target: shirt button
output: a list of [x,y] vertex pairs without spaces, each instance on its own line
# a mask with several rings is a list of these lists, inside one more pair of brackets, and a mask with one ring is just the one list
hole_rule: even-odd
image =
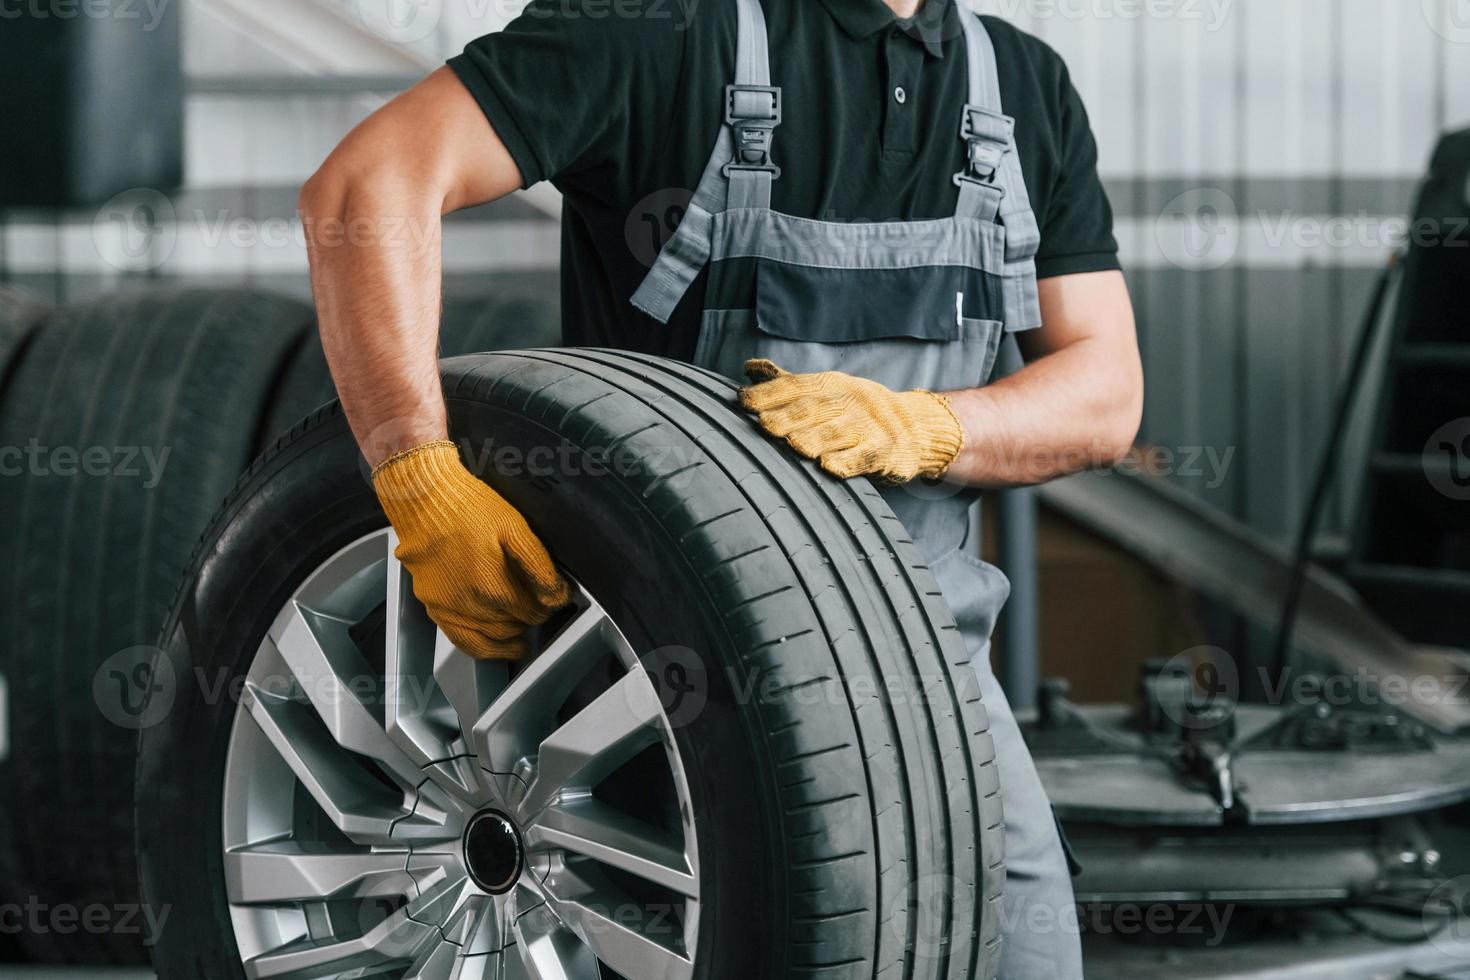
[[906,102],[907,95],[905,89],[900,86],[895,88],[894,93],[894,97],[897,103],[901,105]]

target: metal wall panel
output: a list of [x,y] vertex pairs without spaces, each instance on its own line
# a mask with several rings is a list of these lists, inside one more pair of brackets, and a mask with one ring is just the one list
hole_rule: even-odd
[[[1149,390],[1143,439],[1172,451],[1176,463],[1191,455],[1218,462],[1175,474],[1183,485],[1268,533],[1285,538],[1294,526],[1325,432],[1333,391],[1374,278],[1395,240],[1387,220],[1402,216],[1440,130],[1470,124],[1470,22],[1453,0],[1158,0],[987,0],[976,7],[1020,23],[1058,48],[1089,108],[1119,226],[1119,237],[1138,311]],[[1341,530],[1347,509],[1340,498],[1330,516],[1329,530]]]

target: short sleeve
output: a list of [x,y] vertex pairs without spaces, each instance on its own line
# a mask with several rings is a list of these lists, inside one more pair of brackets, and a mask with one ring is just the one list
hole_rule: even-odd
[[1064,68],[1060,80],[1061,109],[1057,169],[1044,214],[1037,216],[1041,229],[1041,243],[1036,262],[1039,278],[1119,269],[1118,246],[1114,235],[1113,212],[1098,172],[1098,150],[1085,107]]
[[447,63],[475,99],[519,166],[525,186],[616,163],[632,139],[668,121],[660,119],[668,103],[655,95],[677,81],[684,39],[675,20],[652,17],[641,7],[635,16],[626,4],[610,4],[602,0],[535,0],[506,29],[476,39]]

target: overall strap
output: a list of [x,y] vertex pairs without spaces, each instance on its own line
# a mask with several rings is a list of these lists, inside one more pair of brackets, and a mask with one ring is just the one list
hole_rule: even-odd
[[725,89],[725,120],[733,140],[733,158],[723,166],[722,172],[728,181],[727,208],[769,208],[772,182],[781,172],[772,162],[771,150],[775,132],[781,121],[782,111],[781,89],[770,86],[768,35],[760,0],[738,0],[738,28],[736,81]]
[[962,8],[959,13],[964,28],[968,78],[968,100],[962,111],[959,136],[966,144],[965,167],[953,178],[960,190],[956,211],[957,216],[992,221],[997,219],[1007,193],[1007,174],[1002,171],[1006,158],[1014,156],[1014,119],[1003,114],[998,75],[992,41],[978,16]]
[[1006,232],[1004,284],[1005,321],[1009,330],[1027,329],[1041,324],[1034,258],[1040,246],[1040,230],[1031,205],[1014,137],[1014,120],[1004,114],[994,44],[979,15],[962,9],[960,15],[965,34],[969,83],[969,101],[962,112],[961,135],[967,147],[966,168],[954,177],[960,189],[956,216],[1000,221]]
[[725,88],[723,112],[725,125],[720,129],[715,146],[680,225],[631,299],[632,305],[665,324],[709,258],[713,215],[730,208],[769,208],[772,183],[781,173],[770,158],[774,134],[781,121],[781,89],[770,86],[768,37],[761,0],[736,0],[738,21],[735,82]]

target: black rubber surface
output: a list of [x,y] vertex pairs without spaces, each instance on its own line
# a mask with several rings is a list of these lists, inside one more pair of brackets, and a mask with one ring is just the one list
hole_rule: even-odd
[[[18,291],[7,287],[0,287],[0,392],[4,391],[6,383],[26,344],[47,313],[47,308]],[[21,881],[22,871],[18,850],[9,838],[0,838],[0,903],[10,906],[25,903],[24,886]],[[4,932],[0,937],[0,962],[20,957],[20,951],[14,936]],[[4,761],[0,761],[0,780],[5,780],[10,770]],[[0,480],[8,478],[10,460],[0,460],[7,467],[0,475]],[[0,738],[9,739],[8,723]],[[0,751],[0,756],[8,755],[8,751]]]
[[[0,669],[9,682],[11,754],[5,766],[5,846],[16,849],[25,895],[49,907],[105,906],[116,924],[119,908],[137,902],[136,864],[131,849],[132,761],[148,658],[183,568],[209,518],[252,456],[252,441],[268,393],[305,321],[302,304],[246,291],[180,291],[113,297],[60,311],[35,333],[0,395],[0,446],[23,448],[23,473],[0,478],[0,511],[7,525],[0,546]],[[72,962],[141,961],[140,935],[111,926],[103,929],[22,929],[18,939],[33,957]]]
[[0,391],[4,390],[5,382],[34,330],[42,321],[49,308],[12,288],[0,286]]
[[[935,582],[899,523],[868,482],[836,482],[766,439],[736,405],[733,386],[696,369],[609,351],[533,351],[458,358],[444,364],[451,427],[470,465],[524,513],[556,558],[593,593],[639,651],[681,648],[697,659],[709,702],[675,732],[688,772],[702,859],[701,980],[782,980],[788,978],[967,980],[994,976],[999,947],[1002,823],[996,762],[969,657]],[[330,405],[299,426],[245,475],[201,545],[160,642],[166,673],[242,677],[270,623],[298,583],[330,554],[385,524],[340,411]],[[138,842],[146,899],[173,912],[153,957],[162,980],[242,976],[223,893],[220,828],[223,755],[236,708],[182,685],[163,719],[142,734],[138,766]],[[488,467],[494,447],[557,449],[555,468]]]
[[[557,300],[552,294],[505,287],[492,293],[444,298],[440,340],[441,357],[480,352],[554,345],[559,342],[560,330]],[[262,452],[300,420],[336,396],[319,337],[313,328],[298,351],[294,353],[272,397],[262,427],[258,449]]]

